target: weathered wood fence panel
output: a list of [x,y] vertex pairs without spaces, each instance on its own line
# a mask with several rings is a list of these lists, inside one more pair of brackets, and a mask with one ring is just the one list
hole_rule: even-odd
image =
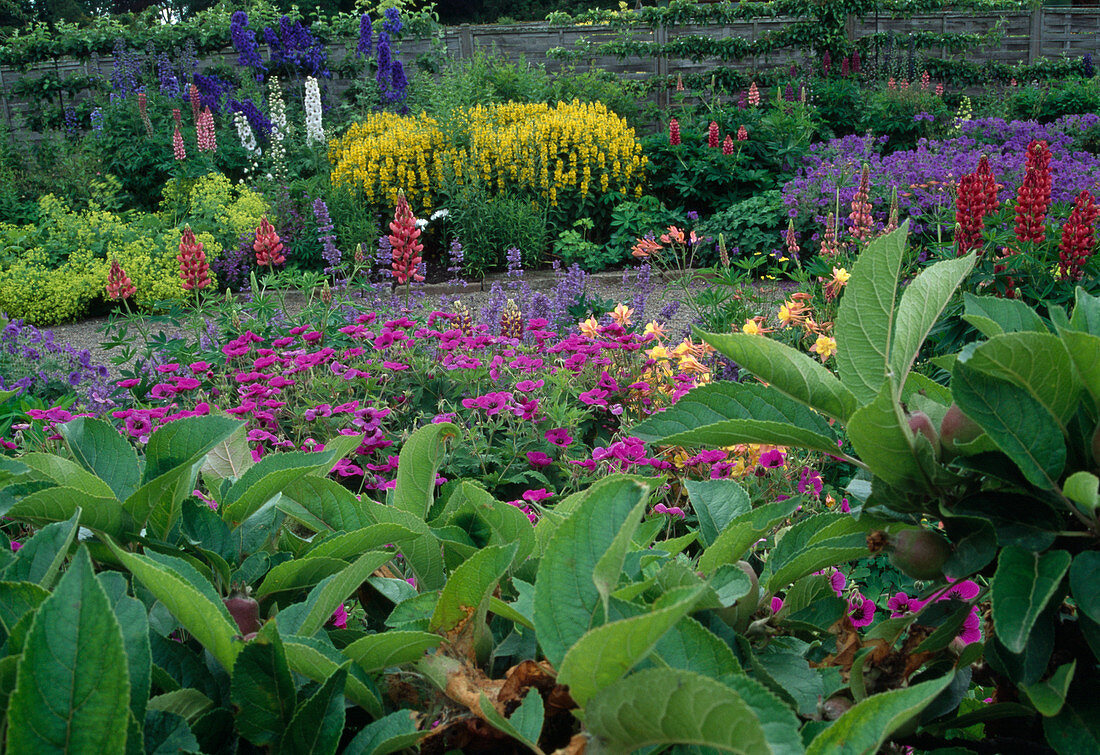
[[[1089,52],[1100,59],[1100,8],[1042,8],[1034,10],[984,14],[944,13],[898,18],[886,14],[851,20],[848,27],[851,40],[892,31],[901,42],[907,34],[920,32],[985,34],[1003,22],[1003,36],[999,43],[960,53],[932,49],[932,53],[945,58],[962,57],[978,62],[1032,63],[1042,58],[1077,57]],[[462,60],[481,50],[494,51],[509,60],[545,63],[549,70],[562,70],[562,62],[546,58],[549,50],[559,47],[572,49],[578,41],[587,40],[594,50],[602,43],[621,39],[622,31],[604,26],[556,27],[542,23],[447,27],[438,38],[450,56]],[[19,138],[33,140],[40,136],[26,130],[23,114],[30,108],[28,100],[12,95],[11,86],[21,78],[49,73],[63,78],[72,74],[111,76],[112,60],[104,57],[94,60],[64,59],[32,66],[29,71],[0,66],[0,115]],[[631,39],[662,44],[683,35],[705,35],[716,39],[733,38],[757,39],[794,21],[790,18],[748,20],[720,25],[633,29]],[[710,69],[711,62],[659,56],[634,56],[592,55],[583,63],[634,80],[680,72],[690,74]],[[761,69],[798,61],[804,53],[797,50],[780,50],[725,64],[740,70]],[[402,57],[408,61],[431,50],[431,40],[403,40],[400,46]],[[237,55],[230,49],[202,57],[201,64],[232,63]],[[338,93],[346,90],[351,82],[337,79],[329,85]],[[337,60],[344,56],[338,46],[331,54]],[[658,103],[667,98],[658,95]]]

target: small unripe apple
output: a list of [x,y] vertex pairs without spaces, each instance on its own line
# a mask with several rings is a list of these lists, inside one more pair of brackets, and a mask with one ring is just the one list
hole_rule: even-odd
[[944,536],[931,530],[923,529],[906,529],[891,538],[887,547],[890,561],[895,567],[911,578],[917,580],[933,580],[942,578],[944,566],[952,553],[952,546]]
[[256,633],[261,625],[259,614],[259,606],[256,600],[248,596],[246,592],[239,590],[233,590],[228,598],[223,599],[224,604],[236,623],[241,634],[245,636]]
[[958,454],[958,445],[969,443],[977,439],[983,432],[982,428],[973,420],[963,413],[956,404],[952,404],[947,411],[941,423],[940,432],[940,439],[944,449],[951,454]]
[[824,720],[833,721],[838,719],[854,705],[853,701],[847,697],[842,695],[838,695],[825,700],[821,705],[821,715]]

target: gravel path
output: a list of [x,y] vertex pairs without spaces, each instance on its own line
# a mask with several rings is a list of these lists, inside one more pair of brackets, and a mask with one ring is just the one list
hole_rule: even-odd
[[[75,348],[89,350],[93,362],[107,364],[114,373],[115,367],[110,363],[113,353],[102,348],[101,344],[107,337],[106,328],[108,317],[96,317],[69,324],[52,326],[57,342],[67,342]],[[438,306],[442,296],[449,300],[461,300],[475,316],[490,300],[490,291],[494,281],[505,282],[504,276],[496,276],[479,283],[473,283],[464,289],[445,284],[432,284],[424,286],[426,307]],[[629,304],[635,298],[634,274],[628,271],[626,282],[622,272],[593,274],[589,276],[586,292],[589,299],[610,300]],[[654,288],[646,303],[645,316],[647,321],[654,318],[666,304],[683,296],[683,288],[675,282],[660,281],[654,272]],[[670,322],[664,324],[670,338],[677,338],[690,328],[691,312],[689,308],[681,305]],[[526,275],[524,281],[534,290],[548,294],[553,288],[556,280],[551,273],[535,273]],[[305,302],[301,294],[294,293],[286,295],[287,309],[292,313],[301,309]],[[770,299],[780,296],[779,288],[773,284],[766,287],[758,287],[758,293]],[[153,324],[151,333],[163,332],[170,337],[180,335],[179,329]],[[702,290],[702,286],[695,286],[692,293]],[[139,337],[131,331],[130,338]]]

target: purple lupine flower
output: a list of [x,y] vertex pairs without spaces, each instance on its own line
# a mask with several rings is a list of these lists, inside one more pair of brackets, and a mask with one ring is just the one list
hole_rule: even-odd
[[373,32],[371,19],[367,13],[363,13],[360,18],[360,29],[356,52],[358,57],[369,57],[372,51],[372,38]]

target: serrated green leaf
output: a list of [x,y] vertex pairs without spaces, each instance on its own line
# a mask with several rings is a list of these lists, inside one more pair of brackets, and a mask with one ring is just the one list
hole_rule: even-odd
[[1052,717],[1057,715],[1061,710],[1065,702],[1076,667],[1076,660],[1058,667],[1048,680],[1030,685],[1021,684],[1020,688],[1043,717]]
[[1070,568],[1069,579],[1070,588],[1079,610],[1095,622],[1100,623],[1100,591],[1096,588],[1100,580],[1100,553],[1093,551],[1085,551],[1076,555]]
[[369,673],[379,672],[388,667],[411,663],[423,657],[424,653],[439,646],[443,638],[438,634],[415,631],[390,630],[360,638],[343,649],[343,654],[354,661],[360,668]]
[[1047,743],[1060,755],[1075,755],[1100,751],[1100,687],[1091,676],[1083,674],[1072,687],[1065,703],[1058,715],[1043,719],[1043,728]]
[[921,713],[953,680],[955,674],[948,674],[942,677],[917,684],[907,688],[892,690],[874,695],[854,705],[827,729],[814,738],[807,749],[807,755],[873,755],[898,728]]
[[366,512],[363,505],[352,492],[333,480],[317,476],[308,476],[288,484],[283,490],[283,497],[276,506],[289,516],[317,532],[328,531],[355,531],[376,523]]
[[410,513],[421,519],[426,518],[434,497],[436,473],[441,462],[446,440],[458,436],[459,430],[455,424],[448,422],[425,425],[417,430],[404,442],[400,452],[393,503],[396,508]]
[[[979,296],[966,292],[964,296],[964,311],[966,315],[973,315],[985,318],[994,322],[1001,333],[1024,332],[1047,332],[1045,325],[1037,313],[1023,302],[1018,300],[992,296]],[[995,333],[984,333],[988,336],[997,334]]]
[[417,537],[402,543],[402,554],[414,573],[418,584],[422,589],[433,590],[441,588],[446,580],[445,568],[441,552],[441,541],[423,520],[408,512],[372,501],[364,500],[362,504],[364,513],[370,519],[370,523],[395,523],[415,532]]
[[1070,567],[1071,555],[1064,551],[1049,551],[1038,555],[1013,545],[1002,549],[998,561],[998,567],[992,583],[992,614],[998,638],[1010,652],[1019,654],[1023,652],[1035,623],[1044,609],[1057,592],[1064,576]]
[[871,241],[859,255],[852,267],[851,276],[841,300],[834,330],[837,344],[836,362],[841,381],[861,405],[867,404],[880,394],[887,379],[887,368],[895,334],[894,322],[897,308],[899,279],[909,226],[907,221],[902,227],[891,233]]
[[973,269],[976,259],[973,253],[963,257],[940,261],[921,271],[903,291],[895,320],[895,333],[889,356],[889,365],[895,385],[903,385],[923,343],[938,320],[960,284]]
[[284,592],[296,592],[310,589],[326,578],[343,570],[348,565],[346,561],[324,557],[315,557],[288,561],[278,564],[268,572],[255,594],[258,599]]
[[688,446],[695,445],[722,446],[740,443],[765,443],[809,448],[835,454],[837,447],[835,433],[824,417],[801,403],[768,386],[746,383],[717,382],[694,388],[672,406],[651,416],[631,429],[631,434],[647,441],[665,445]]
[[1062,339],[1049,333],[1026,332],[1022,333],[1009,333],[991,338],[978,346],[966,360],[967,367],[1009,382],[1022,389],[1063,423],[1068,421],[1077,408],[1082,386],[1071,357]]
[[537,744],[544,721],[544,707],[542,699],[537,689],[530,687],[521,704],[512,714],[511,718],[506,718],[497,711],[483,692],[479,696],[479,708],[483,717],[494,727],[524,744],[536,753],[543,753]]
[[473,616],[484,615],[489,597],[509,567],[519,545],[513,544],[509,546],[488,546],[478,551],[454,570],[444,586],[431,618],[430,630],[434,632],[447,633],[469,620]]
[[116,556],[131,572],[218,661],[227,670],[231,668],[242,645],[234,639],[237,634],[237,626],[226,618],[226,610],[223,604],[214,602],[188,581],[170,569],[163,566],[146,556],[126,552],[112,542],[107,543]]
[[277,743],[290,723],[297,703],[295,687],[281,639],[276,631],[267,630],[245,645],[238,655],[232,669],[230,697],[236,709],[236,726],[242,736],[257,746],[268,746]]
[[748,494],[740,484],[733,480],[686,480],[684,483],[693,509],[697,515],[702,543],[706,546],[712,545],[719,535],[734,518],[745,514],[752,509]]
[[69,520],[44,526],[33,536],[24,542],[12,561],[5,568],[2,576],[5,581],[26,581],[36,583],[49,590],[60,576],[60,569],[66,558],[78,530],[79,512],[73,514]]
[[1095,403],[1100,404],[1100,337],[1093,334],[1064,330],[1060,332],[1060,337],[1072,359],[1082,380],[1082,384],[1092,397]]
[[692,617],[687,616],[674,625],[657,643],[653,656],[666,666],[702,674],[716,679],[720,679],[730,674],[741,672],[741,666],[728,644]]
[[702,339],[781,393],[828,416],[845,421],[858,406],[855,395],[828,370],[815,360],[800,351],[773,339],[740,333],[726,334],[698,333]]
[[13,755],[28,755],[49,752],[124,754],[130,693],[126,654],[121,631],[103,588],[95,578],[93,566],[85,548],[78,552],[50,597],[43,602],[34,616],[7,711],[7,751]]
[[909,430],[907,421],[894,395],[892,384],[887,383],[882,386],[879,394],[852,415],[847,426],[849,438],[859,457],[875,475],[891,485],[900,487],[924,484],[927,471],[934,463],[931,446],[923,436],[917,436]]
[[104,587],[121,630],[126,657],[130,684],[130,710],[135,720],[144,720],[151,686],[152,666],[147,608],[137,599],[126,595],[126,580],[122,575],[114,572],[102,572],[96,577]]
[[1013,384],[970,368],[961,360],[956,363],[952,375],[952,393],[958,406],[986,432],[994,443],[1018,466],[1020,471],[1029,482],[1044,490],[1053,489],[1064,468],[1066,460],[1066,447],[1065,440],[1056,418],[1025,391]]
[[7,515],[11,518],[37,526],[66,521],[79,512],[79,525],[117,538],[134,530],[134,521],[119,501],[113,497],[101,497],[76,488],[57,486],[35,492],[20,499],[10,508]]
[[213,701],[197,689],[191,688],[182,688],[153,697],[148,702],[148,710],[153,710],[167,712],[181,717],[189,723],[193,723],[214,707]]
[[344,664],[330,675],[315,693],[300,704],[279,742],[278,751],[286,753],[300,753],[304,755],[335,755],[345,723],[345,710],[343,693],[348,675],[348,664]]
[[[311,638],[289,637],[283,640],[287,660],[292,670],[315,682],[321,683],[330,678],[345,662],[350,663],[335,649]],[[354,670],[347,675],[343,692],[346,697],[374,717],[379,717],[384,713],[379,695],[362,672],[362,679]]]
[[634,617],[608,623],[588,631],[566,652],[558,671],[558,682],[569,687],[571,696],[582,708],[595,695],[621,677],[649,655],[666,632],[689,613],[705,590],[702,586],[694,589],[683,599],[670,606]]
[[387,755],[416,745],[423,734],[417,730],[414,714],[407,710],[401,710],[390,714],[373,722],[360,731],[345,748],[342,755]]
[[76,463],[58,455],[45,452],[41,453],[28,453],[20,456],[19,462],[38,473],[41,478],[51,480],[59,486],[78,489],[86,495],[115,500],[115,495],[112,489],[106,482]]
[[637,672],[611,685],[590,701],[585,710],[585,727],[613,752],[631,752],[650,745],[681,744],[712,748],[722,752],[754,754],[770,751],[767,737],[756,713],[740,695],[729,687],[707,677],[676,669],[651,669]]
[[135,449],[111,424],[99,419],[79,417],[58,427],[59,431],[77,463],[104,481],[119,500],[124,500],[138,488],[141,472]]
[[319,583],[307,598],[306,602],[309,607],[301,625],[294,631],[297,635],[308,637],[316,633],[332,616],[335,610],[366,581],[373,572],[391,559],[394,554],[378,551],[371,551],[363,554],[350,565]]
[[512,568],[516,568],[529,558],[535,549],[535,533],[533,524],[519,508],[497,500],[484,489],[468,481],[464,480],[456,486],[448,500],[447,506],[450,516],[445,512],[440,519],[447,515],[447,523],[461,526],[460,521],[473,516],[489,533],[487,545],[503,545],[515,542],[518,546]]
[[641,501],[648,495],[648,488],[634,480],[610,477],[593,485],[577,510],[561,523],[551,537],[536,577],[533,617],[541,647],[552,664],[558,667],[568,649],[590,628],[604,622],[596,618],[602,602],[593,577],[596,566],[621,528]]
[[187,721],[175,714],[151,709],[144,718],[144,726],[140,730],[133,724],[130,729],[131,736],[143,735],[143,743],[134,746],[140,748],[134,751],[147,755],[177,755],[183,753],[201,751],[201,747]]
[[333,534],[311,545],[302,556],[307,557],[324,557],[348,560],[356,557],[369,550],[376,550],[388,544],[396,544],[418,536],[414,532],[400,525],[389,523],[368,526],[351,532]]
[[698,569],[705,574],[712,574],[720,565],[733,563],[741,558],[753,543],[792,513],[798,505],[798,501],[794,499],[761,506],[732,520],[717,538],[713,544],[704,550],[699,559]]
[[234,481],[240,479],[247,470],[255,464],[249,445],[245,427],[241,427],[227,438],[214,446],[207,454],[200,471],[203,479],[211,490],[219,490],[223,481]]

